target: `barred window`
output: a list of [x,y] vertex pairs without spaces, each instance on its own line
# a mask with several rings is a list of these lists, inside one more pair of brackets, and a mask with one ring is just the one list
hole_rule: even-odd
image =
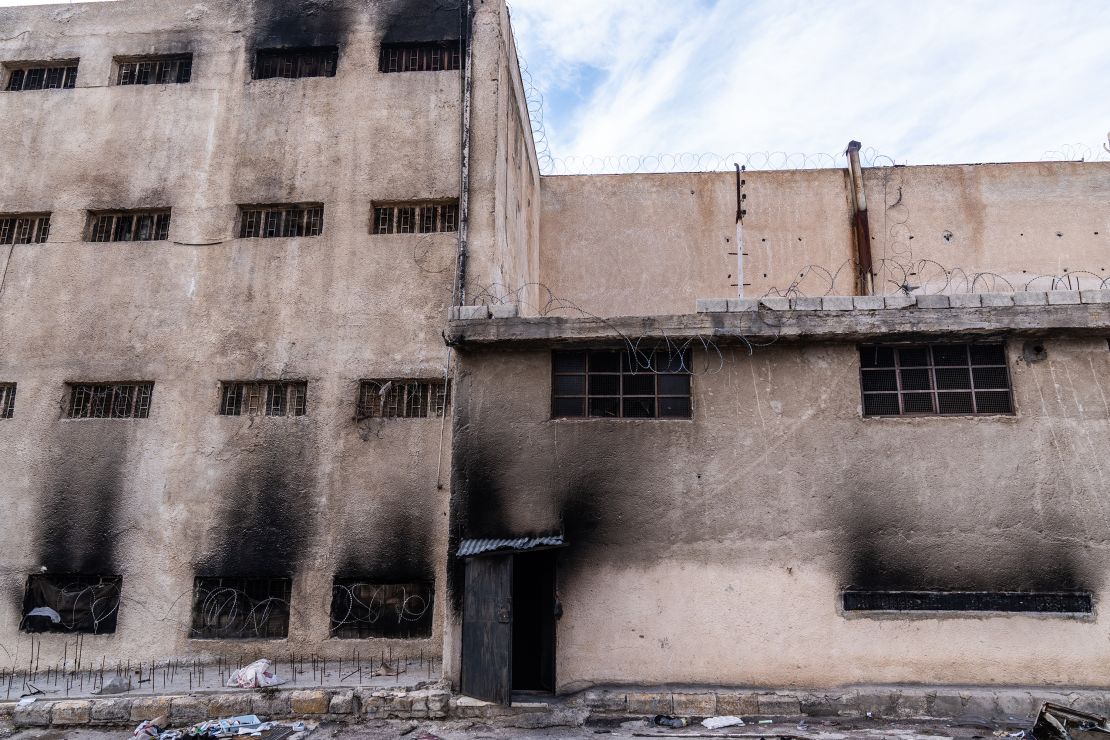
[[16,244],[45,243],[49,237],[51,214],[14,214],[12,215],[0,215],[0,244]]
[[240,578],[198,577],[195,579],[190,637],[197,639],[275,639],[288,637],[291,593],[291,578]]
[[384,73],[405,72],[442,71],[459,70],[461,66],[462,52],[460,41],[448,41],[424,43],[383,44],[380,53],[380,71]]
[[26,64],[4,65],[9,71],[7,82],[5,86],[5,91],[18,91],[52,89],[74,89],[78,72],[78,60],[72,60],[38,64]]
[[168,55],[133,58],[117,58],[117,72],[116,81],[118,85],[178,84],[191,82],[193,54],[182,55]]
[[137,383],[111,384],[79,383],[70,385],[70,397],[67,409],[67,417],[73,419],[148,419],[154,383],[150,382]]
[[171,213],[167,208],[160,210],[140,210],[109,212],[95,212],[90,214],[87,230],[87,241],[95,242],[163,241],[168,239]]
[[254,79],[324,77],[332,77],[336,76],[339,49],[335,46],[281,49],[267,49],[258,51],[255,58]]
[[432,637],[434,588],[432,583],[379,584],[358,579],[335,579],[333,586],[331,612],[331,637],[342,639],[388,638],[395,639],[416,639]]
[[1013,413],[1012,396],[1004,343],[971,343],[892,346],[861,346],[860,350],[863,411],[865,416],[935,415],[996,415]]
[[307,407],[307,381],[282,381],[236,382],[221,382],[220,415],[231,416],[305,416]]
[[449,402],[449,385],[442,380],[381,379],[362,381],[360,385],[357,413],[358,419],[373,418],[413,418],[442,417]]
[[592,350],[588,351],[553,351],[553,379],[552,414],[553,418],[574,417],[617,418],[690,418],[692,413],[690,359],[689,352],[635,352],[611,350]]
[[239,238],[312,237],[322,235],[324,216],[323,204],[303,204],[299,205],[241,206]]
[[404,203],[382,204],[375,207],[372,223],[372,234],[446,233],[458,231],[459,209],[457,201],[442,203],[427,202],[423,203]]
[[986,612],[1083,614],[1092,612],[1093,601],[1091,592],[987,592],[965,591],[847,591],[842,594],[844,610],[852,612]]
[[116,631],[117,619],[121,598],[122,578],[117,575],[76,575],[34,574],[29,577],[26,585],[20,629],[29,633],[110,634]]
[[17,387],[15,383],[0,383],[0,419],[8,419],[13,418],[14,413],[16,393]]

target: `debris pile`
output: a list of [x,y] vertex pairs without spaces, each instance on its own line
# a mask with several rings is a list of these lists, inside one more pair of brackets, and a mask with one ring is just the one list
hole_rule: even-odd
[[283,723],[265,722],[254,714],[221,719],[209,720],[195,724],[185,729],[170,729],[168,717],[163,716],[149,721],[142,722],[134,731],[132,736],[134,740],[183,740],[187,738],[232,738],[241,737],[260,738],[264,740],[294,740],[305,735],[307,729],[304,722]]
[[1038,740],[1110,740],[1110,723],[1103,717],[1074,710],[1067,707],[1046,702],[1042,706],[1032,731],[1032,737]]

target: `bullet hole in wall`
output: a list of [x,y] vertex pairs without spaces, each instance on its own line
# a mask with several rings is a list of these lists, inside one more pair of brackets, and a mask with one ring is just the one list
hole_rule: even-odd
[[942,235],[943,240],[949,244],[952,240],[954,235],[951,231],[945,230]]
[[1047,350],[1043,342],[1039,341],[1026,341],[1023,347],[1023,358],[1027,363],[1032,364],[1044,361],[1048,358]]

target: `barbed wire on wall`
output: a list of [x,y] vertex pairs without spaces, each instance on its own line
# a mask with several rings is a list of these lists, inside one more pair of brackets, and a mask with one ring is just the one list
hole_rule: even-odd
[[554,169],[554,161],[551,151],[544,119],[544,97],[537,85],[525,60],[518,55],[519,67],[524,88],[526,104],[528,112],[538,164],[541,174],[551,174]]
[[[633,174],[640,173],[692,172],[715,172],[732,171],[737,163],[749,171],[772,170],[834,169],[844,167],[846,162],[845,154],[818,153],[814,154],[779,151],[735,152],[726,154],[685,152],[671,154],[557,157],[550,157],[551,168],[545,175]],[[903,164],[873,148],[861,149],[861,162],[868,167],[892,167]]]
[[1100,145],[1090,146],[1080,143],[1064,145],[1056,149],[1047,151],[1042,156],[1042,161],[1094,162],[1099,161],[1110,161],[1110,134],[1108,134],[1108,142]]

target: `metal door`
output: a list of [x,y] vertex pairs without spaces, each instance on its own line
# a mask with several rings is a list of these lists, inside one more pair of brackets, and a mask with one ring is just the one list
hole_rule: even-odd
[[512,604],[513,556],[473,557],[466,562],[465,595],[463,620],[462,667],[461,681],[463,694],[476,698],[508,705],[511,699],[512,677]]

